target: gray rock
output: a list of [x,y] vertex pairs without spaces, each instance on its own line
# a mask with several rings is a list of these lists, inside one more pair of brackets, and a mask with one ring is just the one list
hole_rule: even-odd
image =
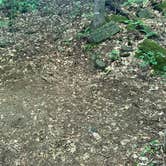
[[105,40],[110,38],[115,34],[119,32],[120,30],[119,26],[113,22],[109,22],[98,28],[93,30],[92,31],[88,36],[88,41],[91,43],[99,43]]
[[154,18],[154,14],[150,11],[147,9],[142,9],[137,12],[137,16],[141,18]]

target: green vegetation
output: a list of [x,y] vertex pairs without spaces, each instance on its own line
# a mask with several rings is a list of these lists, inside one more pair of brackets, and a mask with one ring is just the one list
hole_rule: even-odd
[[16,17],[19,13],[24,13],[33,11],[37,9],[38,1],[39,0],[1,0],[0,3],[0,8],[6,16],[12,18]]
[[91,59],[93,64],[96,69],[105,70],[106,66],[105,62],[102,60],[100,55],[95,53],[94,53],[91,55]]
[[83,51],[89,52],[87,51],[92,51],[97,45],[98,44],[88,43],[86,44],[85,44],[83,48],[85,50]]
[[123,4],[124,6],[136,4],[145,4],[149,2],[149,0],[126,0],[128,1]]
[[156,166],[156,162],[152,159],[156,158],[156,156],[161,155],[160,152],[161,154],[160,150],[162,149],[162,146],[159,140],[153,140],[145,144],[144,145],[144,146],[140,148],[139,158],[137,161],[136,160],[134,165],[137,166],[139,166],[141,161],[142,165],[155,166]]
[[111,61],[115,61],[119,59],[120,59],[120,51],[118,50],[113,50],[108,54],[108,58],[109,57]]
[[126,23],[124,22],[128,20],[128,18],[127,17],[119,15],[113,14],[113,15],[106,17],[106,19],[108,22],[111,21],[122,23]]
[[0,20],[0,28],[5,27],[7,27],[9,23],[8,21]]
[[141,32],[145,33],[146,37],[148,37],[148,38],[153,36],[157,36],[157,33],[155,32],[141,20],[140,19],[130,20],[128,18],[124,16],[118,15],[113,14],[113,15],[107,17],[106,20],[109,21],[113,21],[119,23],[123,23],[127,24],[127,29],[130,30],[139,30]]
[[164,1],[159,3],[155,5],[154,4],[154,9],[155,9],[161,12],[165,15],[166,15],[166,1]]
[[163,74],[166,72],[166,49],[157,44],[155,41],[148,39],[146,39],[139,45],[138,50],[136,53],[136,57],[137,57],[143,60],[143,65],[142,63],[143,67],[145,65],[150,65],[155,71],[155,72]]
[[76,17],[81,15],[80,10],[81,12],[81,2],[80,1],[76,1],[74,4],[73,10],[71,11],[70,16],[72,19],[75,19]]
[[[86,39],[89,42],[84,46],[84,50],[88,52],[94,52],[94,48],[100,43],[107,39],[109,39],[115,34],[119,32],[120,30],[119,26],[116,24],[121,23],[126,24],[127,31],[131,31],[136,30],[144,34],[144,40],[143,42],[139,44],[138,49],[136,53],[136,57],[141,59],[143,60],[141,64],[143,66],[151,66],[154,72],[162,75],[166,73],[166,49],[158,45],[155,41],[149,39],[154,37],[158,37],[158,36],[157,32],[153,31],[151,27],[145,24],[143,20],[140,18],[151,18],[152,16],[150,11],[144,8],[138,11],[140,12],[136,14],[138,15],[130,19],[124,16],[115,14],[106,17],[106,23],[98,28],[94,29],[89,26],[80,33],[78,33],[78,37]],[[107,54],[107,58],[108,57],[110,61],[115,61],[121,58],[121,54],[125,57],[130,56],[130,55],[129,51],[124,52],[126,51],[123,49],[119,51],[117,50],[113,50]],[[101,57],[97,56],[92,56],[95,68],[100,69],[105,69],[106,67],[105,63],[104,62]],[[130,1],[126,2],[131,4],[137,3],[142,6],[143,5],[144,5],[149,2],[148,1],[138,0],[132,0]],[[159,6],[164,6],[162,2],[162,5],[160,4]]]
[[154,36],[157,36],[157,33],[152,30],[149,26],[145,25],[143,21],[138,19],[136,20],[127,20],[124,22],[128,24],[127,27],[128,30],[136,30],[134,29],[141,31],[139,32],[144,32],[147,38]]

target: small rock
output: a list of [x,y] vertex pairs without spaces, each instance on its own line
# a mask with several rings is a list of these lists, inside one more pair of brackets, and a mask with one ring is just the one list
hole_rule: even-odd
[[126,145],[131,141],[129,139],[125,139],[120,141],[121,145],[125,146]]
[[146,9],[142,9],[137,12],[137,16],[141,18],[154,18],[154,14],[149,10],[145,8]]
[[148,158],[146,157],[139,157],[139,160],[144,161],[148,161]]
[[86,160],[90,157],[88,153],[85,153],[83,156],[83,160]]
[[73,153],[76,151],[76,145],[73,143],[71,143],[70,146],[70,152]]
[[120,55],[122,57],[126,57],[130,56],[130,52],[133,51],[133,48],[128,46],[122,46],[121,50],[119,51],[121,52]]
[[94,132],[92,134],[95,139],[97,140],[101,140],[101,137],[98,133]]
[[94,64],[96,68],[104,70],[106,66],[106,64],[104,63],[105,62],[99,59],[96,59],[95,64]]
[[135,159],[139,157],[135,154],[134,154],[131,156]]

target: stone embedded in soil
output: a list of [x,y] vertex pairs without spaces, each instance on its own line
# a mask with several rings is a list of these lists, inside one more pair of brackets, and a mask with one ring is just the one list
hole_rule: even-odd
[[104,63],[105,62],[99,59],[96,59],[94,63],[94,67],[98,69],[104,70],[106,66],[106,64]]
[[108,23],[107,23],[100,27],[96,29],[94,29],[89,33],[88,38],[87,36],[89,42],[92,43],[99,43],[105,40],[109,39],[114,35],[120,31],[120,30],[119,26],[115,23],[114,22],[110,22]]
[[9,41],[10,40],[4,39],[0,39],[0,47],[3,48],[10,46],[12,44],[14,44]]
[[127,145],[130,141],[129,139],[124,139],[120,141],[121,145],[123,145],[123,146]]
[[140,9],[137,13],[138,17],[143,18],[154,18],[154,15],[150,10],[146,9]]
[[101,137],[98,133],[94,132],[92,134],[95,139],[97,140],[101,140]]
[[120,55],[122,57],[126,57],[130,56],[130,52],[133,51],[133,48],[128,46],[122,46],[120,52],[121,52]]

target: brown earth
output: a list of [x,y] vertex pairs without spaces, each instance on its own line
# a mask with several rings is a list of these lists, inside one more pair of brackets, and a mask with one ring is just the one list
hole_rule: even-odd
[[[133,166],[139,163],[146,163],[147,165],[154,161],[154,164],[161,165],[165,163],[165,157],[162,148],[163,132],[166,127],[166,85],[163,79],[159,77],[151,77],[147,74],[142,74],[143,72],[132,58],[112,64],[113,68],[108,75],[103,72],[95,70],[89,59],[89,55],[83,50],[84,41],[80,41],[73,39],[67,43],[61,40],[65,38],[66,34],[60,39],[55,40],[49,29],[52,25],[49,21],[55,22],[56,18],[52,20],[45,16],[40,17],[38,14],[33,14],[33,20],[31,15],[21,16],[16,22],[16,26],[24,27],[14,35],[16,42],[13,46],[1,49],[2,58],[0,71],[1,75],[0,88],[0,165],[5,166],[111,166]],[[141,158],[140,154],[144,147],[153,140],[158,140],[157,151],[151,156],[145,156],[148,158]],[[118,35],[110,41],[106,41],[107,45],[103,45],[103,52],[110,49],[116,41]],[[66,21],[68,28],[78,29],[78,20],[70,25]],[[23,18],[28,17],[28,26]],[[6,33],[6,38],[10,36],[10,33]],[[41,28],[40,22],[46,29]],[[33,29],[37,31],[32,34]],[[7,28],[3,31],[7,32]],[[74,30],[69,35],[73,34]]]

